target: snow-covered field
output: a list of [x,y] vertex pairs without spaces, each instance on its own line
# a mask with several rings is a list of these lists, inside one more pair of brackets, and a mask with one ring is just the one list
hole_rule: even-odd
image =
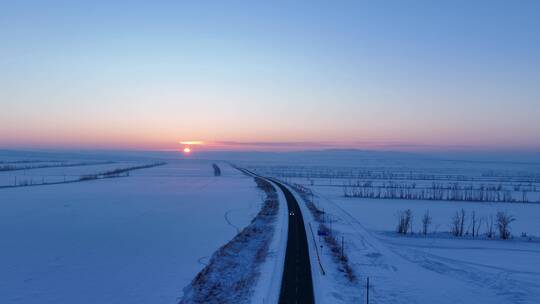
[[[317,206],[326,212],[329,224],[339,240],[343,237],[346,254],[361,282],[350,284],[339,271],[328,249],[323,248],[321,260],[327,271],[326,276],[319,275],[319,285],[325,287],[317,293],[325,302],[348,303],[359,298],[365,299],[366,277],[370,278],[370,303],[537,303],[540,298],[540,204],[533,199],[528,203],[515,202],[509,203],[396,199],[345,197],[343,185],[350,185],[351,181],[373,180],[377,183],[408,182],[430,184],[436,179],[457,181],[461,183],[487,183],[476,179],[497,177],[497,183],[512,185],[519,179],[522,184],[524,178],[533,179],[530,184],[537,187],[538,163],[508,163],[444,161],[409,159],[404,160],[388,159],[379,162],[373,159],[350,160],[349,167],[339,159],[334,167],[328,158],[324,163],[273,164],[251,165],[259,173],[277,176],[291,183],[300,184],[314,191],[314,199]],[[501,210],[516,218],[511,224],[512,240],[489,239],[484,235],[487,219]],[[481,221],[480,236],[473,239],[471,235],[456,238],[450,234],[452,216],[462,208],[466,213],[465,229],[470,231],[470,222],[472,211]],[[398,212],[410,208],[413,214],[413,235],[399,235],[395,232],[398,221]],[[432,219],[427,236],[421,235],[421,218],[428,209]],[[316,238],[317,246],[325,245],[321,239]],[[537,197],[539,192],[529,193],[531,198]],[[528,237],[520,237],[524,232]]]
[[[364,300],[366,277],[370,278],[370,303],[537,303],[540,298],[540,205],[540,162],[460,161],[387,153],[360,153],[348,152],[314,152],[281,154],[241,153],[208,154],[201,158],[227,160],[267,176],[274,176],[291,184],[299,184],[313,190],[316,207],[324,210],[326,222],[339,242],[343,236],[345,253],[358,281],[347,280],[335,257],[317,236],[315,217],[302,205],[306,225],[313,225],[314,235],[308,230],[311,261],[315,262],[318,248],[325,275],[316,264],[312,265],[316,295],[320,303],[356,303]],[[163,161],[167,165],[133,171],[125,177],[29,187],[0,188],[0,270],[0,303],[176,303],[182,296],[182,291],[205,265],[214,252],[233,238],[259,212],[264,193],[257,189],[253,179],[242,174],[224,161],[217,161],[224,175],[213,177],[212,161],[164,153],[82,156],[67,154],[18,154],[13,152],[1,159],[5,164],[23,160],[41,160],[45,163],[69,162],[73,163],[114,161],[113,163],[0,172],[0,185],[14,183],[14,176],[50,181],[75,180],[83,175]],[[393,186],[415,184],[414,192],[429,188],[434,182],[462,187],[500,184],[503,191],[510,191],[515,202],[431,200],[344,197],[344,187],[370,181],[375,191],[393,191]],[[275,237],[270,248],[270,258],[261,267],[263,274],[257,288],[277,290],[280,272],[272,268],[279,266],[285,239]],[[516,219],[511,224],[512,239],[507,240],[485,237],[487,219],[500,211],[506,212]],[[466,230],[470,230],[469,224],[473,211],[482,222],[479,236],[454,237],[449,233],[452,217],[462,208],[466,213]],[[397,213],[409,208],[413,215],[412,235],[397,235]],[[428,209],[432,219],[427,236],[420,234],[422,216]],[[254,290],[256,299],[269,299],[268,290]],[[277,219],[279,235],[286,234],[284,221]],[[525,190],[528,202],[518,202]]]
[[[124,168],[132,166],[144,164],[144,162],[140,161],[138,162],[116,162],[112,163],[94,162],[88,162],[81,166],[63,166],[22,170],[6,171],[0,171],[0,187],[5,186],[11,186],[25,182],[29,184],[33,184],[50,183],[76,180],[85,175],[96,174],[119,168]],[[31,164],[35,166],[40,165],[47,165],[54,166],[54,163],[41,163],[39,164]],[[82,162],[69,162],[75,164]]]
[[[212,162],[207,161],[167,159],[168,165],[135,171],[128,177],[64,184],[0,189],[0,239],[2,243],[0,253],[0,303],[175,303],[182,294],[182,290],[204,266],[207,259],[214,251],[233,237],[239,229],[247,225],[259,209],[262,195],[251,178],[245,176],[224,163],[219,163],[224,174],[220,177],[213,177]],[[66,174],[77,175],[118,166],[108,165],[28,170],[27,174],[55,176]]]
[[[532,242],[518,238],[509,241],[495,240],[460,238],[437,234],[425,236],[417,234],[420,229],[420,217],[428,208],[433,217],[433,225],[437,231],[448,231],[452,215],[459,208],[463,208],[469,212],[475,209],[478,215],[494,213],[498,210],[507,210],[518,219],[512,224],[513,232],[527,231],[531,234],[540,232],[540,205],[536,204],[525,205],[521,204],[511,205],[479,203],[354,199],[341,197],[329,191],[315,187],[317,203],[329,213],[332,220],[333,229],[345,238],[345,247],[355,268],[364,278],[369,276],[373,287],[371,291],[373,303],[432,303],[435,298],[437,303],[535,303],[540,296],[540,244],[537,240]],[[405,208],[413,209],[414,221],[413,228],[416,234],[412,236],[400,236],[393,232],[397,224],[397,212]]]

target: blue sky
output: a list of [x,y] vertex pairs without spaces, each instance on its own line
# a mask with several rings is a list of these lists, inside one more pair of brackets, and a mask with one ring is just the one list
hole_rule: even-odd
[[0,104],[4,110],[0,115],[0,147],[54,147],[163,149],[174,148],[180,140],[198,140],[217,143],[275,143],[292,142],[315,146],[391,147],[403,146],[478,149],[540,149],[540,2],[536,1],[294,1],[255,3],[244,1],[193,2],[167,1],[116,1],[16,1],[0,3]]

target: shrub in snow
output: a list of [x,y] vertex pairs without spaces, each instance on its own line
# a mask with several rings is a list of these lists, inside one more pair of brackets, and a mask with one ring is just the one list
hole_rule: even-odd
[[122,176],[123,173],[126,176],[128,176],[130,171],[131,171],[150,168],[164,165],[167,163],[163,162],[157,162],[155,163],[151,163],[151,164],[135,166],[124,168],[119,168],[101,173],[102,174],[98,174],[104,178],[117,177]]
[[500,238],[505,240],[510,238],[511,237],[510,228],[510,223],[516,220],[515,219],[515,218],[507,213],[508,212],[503,212],[499,211],[496,215],[497,222],[496,223],[497,229],[499,230],[499,234]]
[[212,166],[213,166],[214,174],[214,176],[221,176],[221,171],[218,165],[214,163]]
[[82,175],[79,179],[79,181],[85,181],[94,180],[98,179],[98,175],[94,174],[89,174],[87,175]]

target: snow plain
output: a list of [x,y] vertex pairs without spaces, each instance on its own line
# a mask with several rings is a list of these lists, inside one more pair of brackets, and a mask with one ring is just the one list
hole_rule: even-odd
[[[490,171],[496,176],[507,176],[516,177],[531,176],[538,178],[539,163],[511,163],[505,162],[428,160],[406,157],[382,158],[380,162],[371,154],[367,159],[348,159],[348,163],[336,158],[335,167],[330,157],[319,163],[309,160],[295,164],[255,164],[251,167],[259,173],[276,176],[291,183],[298,183],[313,190],[318,208],[324,209],[338,238],[344,237],[345,249],[356,275],[360,278],[360,283],[350,284],[339,271],[329,252],[323,248],[321,258],[327,274],[313,273],[320,276],[314,280],[319,286],[317,296],[321,303],[345,303],[364,301],[366,296],[366,277],[370,278],[370,303],[537,303],[540,298],[540,204],[535,201],[528,203],[503,203],[354,198],[344,197],[343,186],[349,184],[350,179],[340,177],[338,173],[330,178],[315,176],[319,174],[355,171],[435,174],[440,176],[455,175],[477,178]],[[463,208],[467,212],[468,222],[472,211],[479,217],[486,217],[500,211],[505,211],[514,216],[517,220],[511,224],[513,239],[507,241],[470,237],[456,238],[449,235],[451,219],[455,212]],[[414,236],[402,236],[395,233],[398,212],[405,209],[412,209],[414,217],[413,224]],[[428,236],[419,235],[421,217],[427,209],[433,217]],[[520,238],[522,232],[531,237]],[[317,239],[317,248],[322,243]],[[538,197],[537,191],[531,197]]]
[[[252,179],[243,175],[223,162],[219,163],[224,174],[220,177],[213,177],[212,162],[201,160],[182,160],[168,159],[168,165],[135,171],[128,177],[64,184],[0,189],[0,238],[2,245],[0,254],[0,303],[175,303],[182,294],[182,290],[203,267],[206,258],[235,235],[239,229],[247,225],[259,209],[262,195],[256,188]],[[90,166],[65,168],[71,174],[85,173],[92,170]],[[61,175],[62,168],[44,169]]]
[[[434,224],[439,231],[449,231],[448,223],[453,213],[462,207],[466,210],[476,209],[481,214],[501,209],[498,204],[392,200],[348,199],[316,187],[316,202],[330,214],[333,229],[345,238],[345,247],[355,269],[365,283],[365,278],[369,276],[371,281],[371,298],[374,303],[536,303],[540,295],[540,243],[517,239],[508,241],[490,240],[457,239],[452,237],[442,237],[437,234],[426,237],[419,235],[419,218],[427,207],[432,214]],[[536,204],[522,205],[503,206],[519,220],[515,222],[514,230],[538,231],[540,224],[540,206]],[[396,213],[405,208],[411,208],[417,217],[414,236],[399,236],[393,232],[397,222]],[[338,286],[334,290],[345,289]],[[366,291],[359,290],[364,296]]]
[[[54,185],[0,189],[0,241],[0,303],[175,303],[182,295],[182,290],[203,267],[207,258],[217,249],[235,236],[258,212],[263,194],[257,190],[253,181],[220,161],[223,177],[213,177],[212,161],[191,159],[157,153],[140,157],[135,153],[120,158],[104,155],[90,159],[102,161],[113,160],[118,163],[92,166],[27,170],[27,175],[63,178],[64,174],[75,177],[104,170],[161,160],[168,161],[167,165],[133,172],[127,177]],[[330,255],[323,249],[321,258],[328,274],[315,278],[320,303],[340,303],[361,302],[365,297],[365,278],[371,278],[370,303],[537,303],[540,296],[540,204],[401,200],[345,198],[341,186],[347,182],[335,177],[328,179],[288,177],[274,174],[293,168],[294,173],[317,170],[358,168],[369,171],[418,172],[424,174],[479,176],[490,171],[496,176],[540,176],[540,162],[459,161],[389,153],[330,152],[281,154],[225,154],[205,155],[210,159],[227,159],[267,175],[273,175],[289,182],[300,183],[315,191],[315,202],[329,214],[332,230],[345,239],[345,250],[360,281],[349,284],[336,267]],[[452,214],[461,208],[485,217],[499,211],[507,211],[517,219],[512,225],[513,239],[508,241],[449,237],[447,233]],[[428,209],[433,217],[432,235],[397,236],[394,232],[397,212],[408,208],[414,212],[414,230],[418,233],[420,217]],[[266,277],[259,282],[259,289],[277,280],[270,278],[270,262],[264,265]],[[85,161],[85,157],[62,155],[53,160]],[[16,171],[0,173],[9,184]],[[256,290],[256,297],[269,299],[263,290]],[[310,238],[311,258],[316,255],[313,242]],[[533,239],[518,237],[524,231]],[[50,159],[49,155],[30,156],[42,159]],[[538,193],[529,193],[534,200]],[[17,160],[16,152],[9,158]]]
[[[131,162],[116,162],[108,164],[93,161],[87,163],[96,163],[96,165],[70,166],[62,167],[56,167],[42,168],[8,171],[0,171],[0,187],[5,186],[12,186],[16,183],[20,183],[25,181],[31,184],[50,183],[77,180],[84,175],[97,174],[112,170],[119,168],[125,168],[142,164],[145,163],[141,161]],[[38,164],[29,164],[32,165],[48,165],[52,166],[57,164],[53,163],[40,163]],[[81,163],[80,161],[74,161],[72,163]]]

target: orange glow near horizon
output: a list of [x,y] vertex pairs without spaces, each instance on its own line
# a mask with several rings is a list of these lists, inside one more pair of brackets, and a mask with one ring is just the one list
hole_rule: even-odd
[[183,150],[184,153],[187,154],[191,153],[191,148],[187,147],[186,146]]
[[180,141],[180,144],[189,145],[202,145],[205,143],[202,141]]

